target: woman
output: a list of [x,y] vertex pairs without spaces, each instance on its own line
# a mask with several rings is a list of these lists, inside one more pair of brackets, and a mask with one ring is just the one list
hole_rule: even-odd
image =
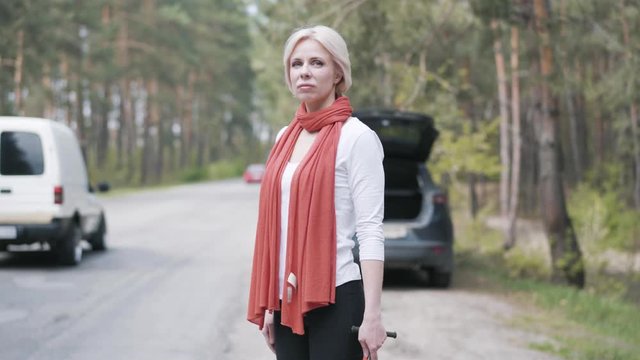
[[[361,360],[363,355],[375,360],[386,336],[381,317],[381,293],[383,273],[384,241],[382,226],[384,195],[383,153],[381,144],[375,133],[352,115],[349,99],[343,95],[351,85],[350,61],[345,40],[334,30],[324,26],[316,26],[295,31],[286,42],[284,52],[285,79],[290,90],[301,103],[291,123],[281,131],[267,161],[265,175],[261,186],[259,212],[247,319],[259,325],[268,345],[276,354],[278,360]],[[353,259],[354,233],[359,240],[361,270]],[[350,333],[352,325],[361,326],[358,335]]]

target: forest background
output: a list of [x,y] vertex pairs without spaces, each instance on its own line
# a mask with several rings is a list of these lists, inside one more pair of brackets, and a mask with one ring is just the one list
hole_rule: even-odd
[[[638,128],[640,97],[640,0],[330,0],[3,0],[0,4],[0,114],[47,117],[71,125],[81,141],[92,181],[109,181],[113,187],[139,187],[238,176],[248,163],[264,161],[277,131],[291,119],[296,103],[283,82],[282,47],[288,35],[299,26],[322,23],[336,28],[345,38],[350,48],[354,85],[348,94],[355,108],[382,107],[432,114],[441,134],[428,164],[436,180],[448,190],[457,222],[470,224],[457,237],[471,239],[471,250],[483,252],[478,229],[492,217],[502,220],[494,250],[515,276],[543,279],[638,302],[638,254],[640,250],[640,136]],[[549,256],[526,253],[518,245],[518,222],[542,223]],[[623,262],[623,270],[610,277],[611,262]]]

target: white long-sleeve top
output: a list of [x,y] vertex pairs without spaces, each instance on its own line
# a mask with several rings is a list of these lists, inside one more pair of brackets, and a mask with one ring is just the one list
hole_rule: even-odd
[[[384,212],[384,171],[382,161],[384,156],[382,145],[376,133],[355,117],[351,117],[343,124],[337,150],[335,170],[335,193],[337,256],[336,263],[336,286],[361,278],[359,266],[354,262],[352,250],[355,244],[353,238],[355,233],[358,240],[360,260],[377,260],[384,261],[384,238],[382,224]],[[281,187],[280,261],[279,268],[279,293],[282,298],[285,275],[285,269],[290,189],[292,178],[298,163],[289,162],[283,173]],[[277,140],[283,134],[285,127],[278,133]]]

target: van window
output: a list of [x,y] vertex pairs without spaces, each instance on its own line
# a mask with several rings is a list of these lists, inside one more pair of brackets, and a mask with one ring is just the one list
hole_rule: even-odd
[[43,152],[41,140],[37,134],[28,132],[15,132],[8,131],[0,133],[0,175],[38,175],[43,174],[44,169]]

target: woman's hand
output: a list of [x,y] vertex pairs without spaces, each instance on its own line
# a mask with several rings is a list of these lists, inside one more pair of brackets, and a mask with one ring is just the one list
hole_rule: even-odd
[[261,331],[263,335],[268,346],[275,355],[275,345],[274,322],[274,317],[273,312],[267,311],[265,313],[264,325],[262,331]]
[[369,317],[365,314],[363,321],[359,328],[358,339],[362,347],[365,358],[372,360],[378,360],[377,351],[380,349],[386,338],[386,331],[382,323],[381,317],[380,313]]
[[383,272],[383,262],[376,260],[361,260],[361,266],[363,279],[365,302],[365,307],[363,321],[360,327],[358,339],[363,349],[364,356],[372,360],[378,360],[377,352],[385,341],[386,337],[386,332],[381,320],[381,299]]

